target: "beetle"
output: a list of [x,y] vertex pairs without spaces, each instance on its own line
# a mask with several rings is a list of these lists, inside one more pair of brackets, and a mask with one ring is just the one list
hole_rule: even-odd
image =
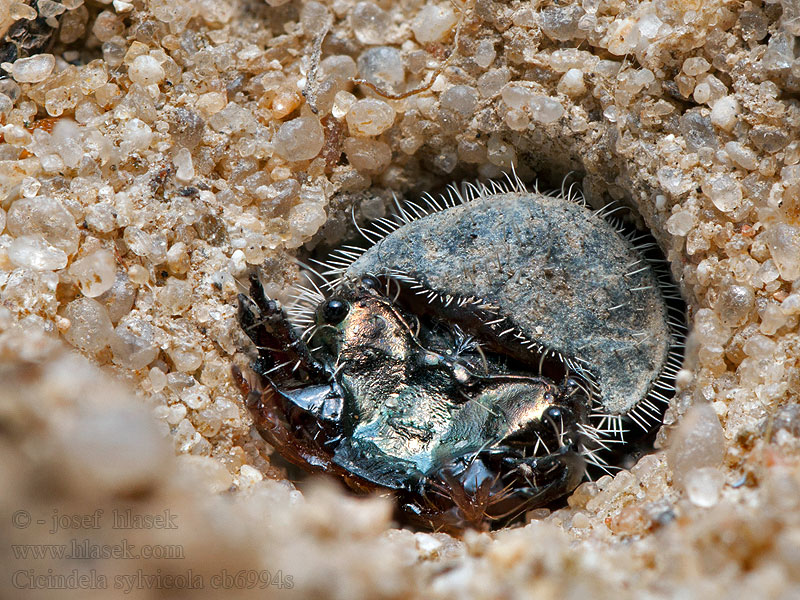
[[361,230],[369,247],[342,247],[327,258],[323,284],[301,289],[295,304],[288,309],[266,296],[257,274],[251,277],[250,295],[239,295],[239,321],[259,352],[252,367],[258,378],[253,388],[243,386],[258,430],[286,459],[310,471],[333,473],[358,492],[383,491],[397,496],[399,519],[421,526],[453,531],[502,525],[568,494],[585,478],[587,463],[605,467],[603,454],[610,443],[623,442],[624,425],[631,421],[647,431],[660,420],[659,403],[667,402],[680,363],[683,332],[680,315],[664,298],[675,295],[674,288],[630,237],[573,198],[530,192],[514,180],[509,187],[476,185],[439,200],[428,196],[427,205],[398,203],[398,215],[373,223],[373,230]]

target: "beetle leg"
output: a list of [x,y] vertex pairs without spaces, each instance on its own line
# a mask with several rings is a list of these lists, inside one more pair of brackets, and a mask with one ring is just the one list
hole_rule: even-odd
[[285,314],[279,302],[267,297],[257,275],[253,274],[250,279],[250,296],[239,294],[238,318],[242,328],[258,349],[259,357],[253,366],[255,371],[263,377],[278,382],[294,380],[303,380],[298,371],[304,374],[314,382],[328,382],[330,378],[323,365],[312,356],[305,342],[300,339]]
[[338,423],[342,416],[343,402],[342,398],[331,385],[315,385],[287,391],[279,390],[277,392],[290,403],[320,420],[334,423]]
[[520,507],[521,512],[533,506],[541,506],[567,494],[577,487],[583,479],[585,472],[585,462],[577,447],[566,444],[553,453],[542,457],[534,457],[518,460],[516,465],[509,473],[506,479],[514,480],[514,494],[520,498],[523,503]]
[[[416,519],[426,519],[445,528],[461,529],[465,526],[482,527],[488,521],[502,524],[512,521],[531,508],[544,505],[572,491],[582,480],[585,470],[584,460],[575,444],[563,446],[553,453],[545,456],[525,458],[519,455],[499,456],[496,450],[485,450],[474,457],[467,463],[457,461],[433,474],[422,483],[421,496],[428,499],[430,505],[409,503],[403,510],[418,513],[410,517]],[[449,502],[441,503],[441,498],[447,498]]]
[[248,405],[253,415],[256,427],[267,442],[280,449],[281,455],[292,463],[311,472],[332,472],[343,476],[347,474],[331,462],[332,453],[313,437],[307,435],[298,437],[297,423],[290,421],[290,416],[287,412],[287,397],[270,385],[259,395],[251,395],[248,399]]

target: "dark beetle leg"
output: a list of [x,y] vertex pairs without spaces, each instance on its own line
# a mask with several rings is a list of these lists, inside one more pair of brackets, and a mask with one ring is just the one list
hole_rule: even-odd
[[546,505],[570,492],[581,482],[585,471],[583,459],[575,445],[565,445],[552,454],[536,458],[522,458],[518,456],[501,456],[491,451],[481,452],[467,463],[458,461],[432,474],[415,494],[406,495],[402,508],[405,517],[418,524],[448,531],[459,531],[465,527],[484,528],[506,524],[513,521],[529,509]]
[[528,506],[541,506],[572,491],[582,480],[585,473],[585,461],[577,450],[570,446],[564,446],[553,454],[538,458],[524,459],[515,471],[524,477],[524,481],[529,482],[529,486],[520,486],[516,488],[517,493],[524,498]]
[[257,275],[253,274],[250,279],[250,297],[239,293],[239,321],[244,331],[257,347],[260,356],[253,366],[255,371],[264,378],[281,383],[294,379],[302,381],[301,373],[305,373],[310,380],[319,383],[328,382],[330,378],[322,365],[312,357],[307,346],[299,337],[289,322],[278,301],[269,299],[266,295]]
[[[248,398],[248,407],[251,411],[256,427],[267,442],[280,449],[282,456],[290,462],[312,473],[325,472],[340,476],[350,483],[351,474],[334,464],[331,459],[333,454],[305,430],[305,435],[298,436],[298,423],[296,417],[290,423],[291,416],[287,414],[287,398],[270,386],[257,395],[251,394]],[[359,491],[368,491],[373,488],[366,487],[366,483],[359,487],[353,487]],[[314,421],[319,424],[324,425],[323,421]]]
[[311,470],[331,470],[330,452],[326,447],[340,439],[339,423],[342,410],[342,397],[338,385],[332,381],[324,367],[311,355],[307,346],[296,333],[278,302],[267,297],[256,274],[251,277],[250,296],[239,294],[239,321],[242,328],[258,349],[259,356],[252,367],[263,383],[252,391],[240,374],[240,386],[246,394],[248,407],[253,415],[257,427],[267,440],[278,447],[289,460]]

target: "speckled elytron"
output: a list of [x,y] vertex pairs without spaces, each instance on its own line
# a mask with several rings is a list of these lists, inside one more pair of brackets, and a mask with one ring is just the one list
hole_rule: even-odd
[[625,419],[647,428],[661,416],[654,401],[666,401],[681,357],[682,325],[664,300],[665,281],[657,276],[650,261],[610,223],[572,199],[530,192],[515,183],[512,190],[471,186],[447,199],[428,199],[428,209],[406,202],[395,218],[376,221],[373,231],[361,231],[373,245],[365,249],[345,247],[330,254],[323,289],[303,289],[288,313],[267,297],[255,277],[250,297],[240,296],[240,323],[260,350],[255,369],[263,381],[248,397],[258,427],[286,458],[309,469],[337,473],[355,490],[391,489],[399,499],[400,515],[419,524],[454,529],[505,522],[570,492],[584,476],[586,462],[604,466],[603,451],[608,441],[622,441]]

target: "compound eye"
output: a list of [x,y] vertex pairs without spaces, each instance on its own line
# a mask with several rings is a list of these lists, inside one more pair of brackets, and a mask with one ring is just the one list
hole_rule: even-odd
[[375,277],[368,275],[361,277],[361,283],[365,288],[372,289],[379,289],[380,285],[379,281]]
[[553,421],[559,421],[562,417],[563,413],[561,409],[557,407],[549,407],[545,412],[545,416]]
[[339,324],[347,315],[349,311],[349,305],[344,301],[336,299],[330,299],[323,304],[320,311],[321,316],[325,323],[333,325]]

